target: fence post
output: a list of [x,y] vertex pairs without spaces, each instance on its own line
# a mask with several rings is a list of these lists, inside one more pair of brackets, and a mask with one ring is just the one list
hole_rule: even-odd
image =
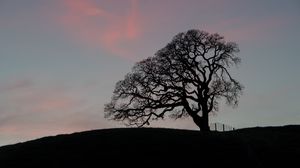
[[215,123],[215,131],[217,131],[217,123]]

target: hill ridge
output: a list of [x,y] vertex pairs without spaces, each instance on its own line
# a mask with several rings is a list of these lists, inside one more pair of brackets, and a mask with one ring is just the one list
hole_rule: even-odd
[[45,137],[17,144],[4,146],[0,147],[0,163],[5,167],[82,167],[91,166],[102,162],[106,164],[108,160],[112,167],[117,167],[130,165],[137,168],[139,164],[145,167],[167,167],[193,167],[197,166],[224,167],[251,167],[285,166],[294,163],[300,155],[300,126],[296,125],[290,125],[281,127],[264,127],[248,128],[225,132],[216,132],[204,133],[199,131],[163,128],[120,128],[93,130]]

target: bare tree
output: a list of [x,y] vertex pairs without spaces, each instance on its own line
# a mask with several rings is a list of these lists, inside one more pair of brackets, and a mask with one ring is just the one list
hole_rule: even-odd
[[131,72],[126,75],[124,80],[117,82],[112,98],[111,102],[105,105],[105,117],[113,120],[122,121],[130,125],[143,126],[153,120],[163,118],[168,112],[168,116],[176,119],[190,116],[198,127],[203,131],[209,131],[209,112],[218,111],[218,105],[222,99],[226,101],[227,105],[235,107],[244,87],[230,75],[229,68],[241,62],[240,58],[235,55],[239,50],[237,44],[233,42],[225,42],[223,37],[218,34],[210,34],[204,31],[196,30],[189,30],[189,31],[177,34],[170,43],[160,50],[153,56],[136,63]]

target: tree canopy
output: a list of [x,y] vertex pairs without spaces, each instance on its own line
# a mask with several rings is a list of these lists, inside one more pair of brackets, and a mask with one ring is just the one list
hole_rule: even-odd
[[153,56],[136,63],[131,72],[126,75],[124,79],[116,83],[111,102],[105,105],[105,117],[119,121],[123,121],[129,125],[143,126],[153,120],[159,119],[168,116],[176,119],[190,116],[198,127],[204,131],[209,131],[209,113],[217,111],[221,100],[225,100],[227,105],[234,107],[238,105],[239,98],[242,93],[243,87],[239,82],[232,77],[229,71],[231,67],[239,64],[241,59],[236,55],[239,51],[238,45],[233,42],[225,42],[224,37],[217,34],[210,34],[204,31],[196,30],[190,30],[177,34],[165,47],[161,49]]

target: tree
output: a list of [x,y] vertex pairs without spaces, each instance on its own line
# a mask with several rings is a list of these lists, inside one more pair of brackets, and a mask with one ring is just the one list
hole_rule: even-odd
[[227,105],[234,107],[238,106],[238,100],[244,87],[230,75],[229,68],[240,63],[241,59],[235,55],[239,52],[237,43],[231,42],[226,42],[223,37],[218,34],[210,34],[204,31],[196,30],[189,30],[189,31],[177,34],[170,43],[160,50],[153,56],[136,63],[131,72],[126,75],[124,80],[121,80],[117,83],[110,103],[105,105],[105,117],[111,119],[119,121],[124,121],[129,125],[135,125],[141,127],[147,124],[152,120],[163,119],[168,112],[169,117],[177,119],[190,116],[201,131],[209,131],[209,114],[218,110],[219,103],[224,99]]

